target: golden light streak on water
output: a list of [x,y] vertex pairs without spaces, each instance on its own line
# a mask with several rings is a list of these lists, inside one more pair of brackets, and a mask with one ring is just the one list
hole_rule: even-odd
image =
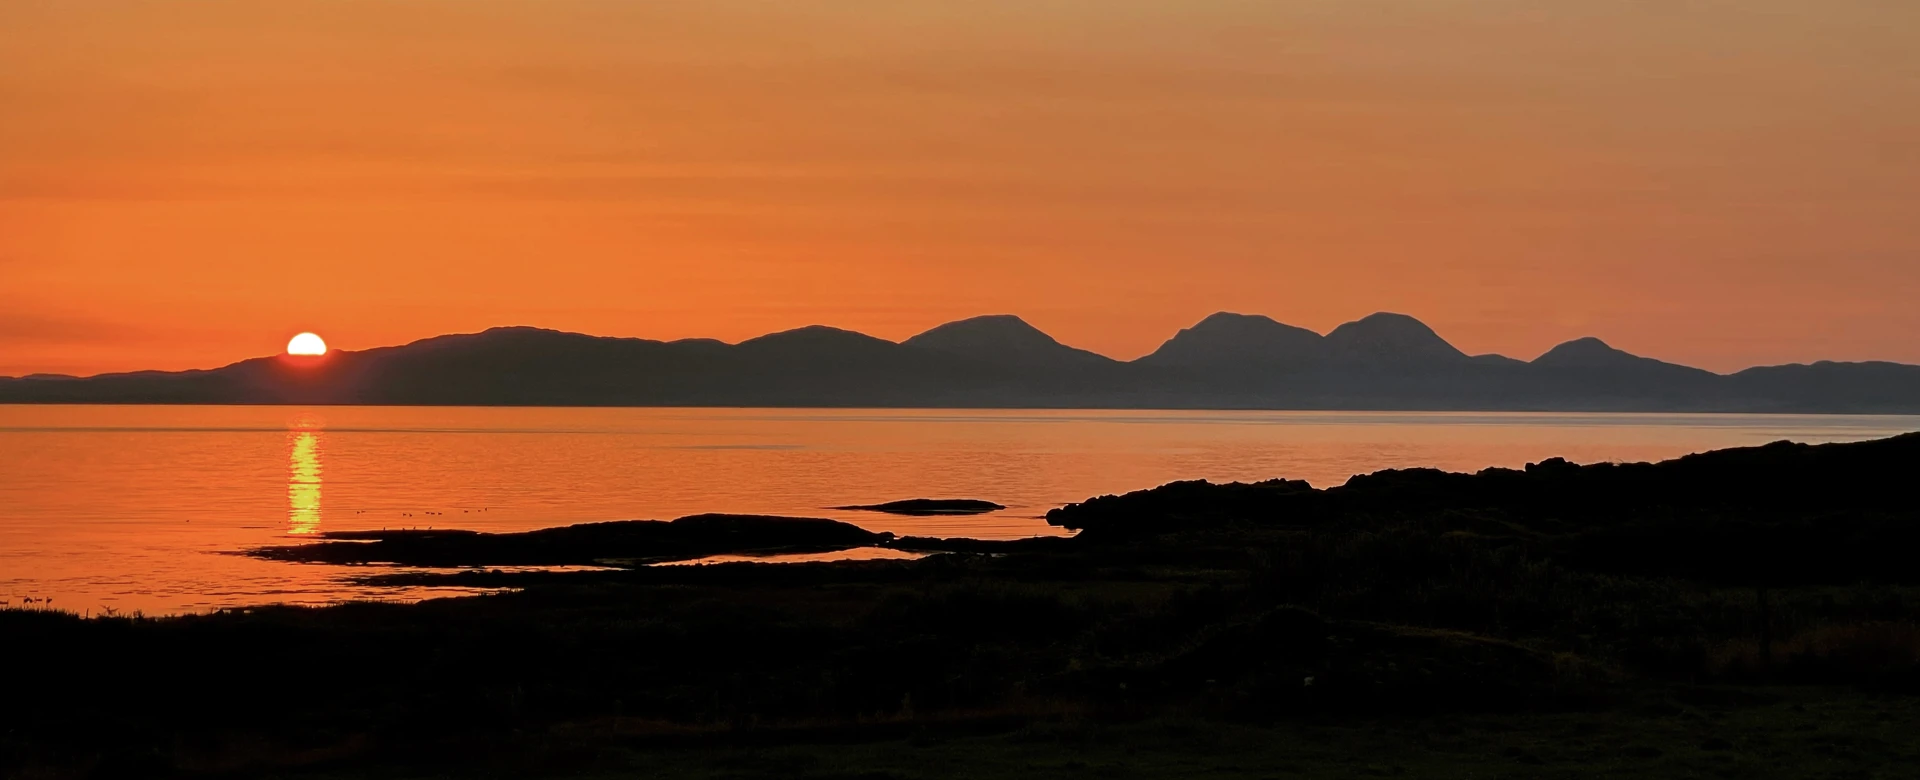
[[290,435],[288,494],[288,534],[305,535],[318,533],[322,521],[322,487],[321,432],[312,429],[300,430],[312,425],[304,419]]

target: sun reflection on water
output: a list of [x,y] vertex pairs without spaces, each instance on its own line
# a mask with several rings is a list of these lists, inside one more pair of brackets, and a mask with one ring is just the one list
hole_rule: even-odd
[[322,470],[321,457],[321,437],[318,424],[308,420],[300,420],[290,432],[290,443],[288,492],[289,534],[317,534],[322,520],[321,485]]

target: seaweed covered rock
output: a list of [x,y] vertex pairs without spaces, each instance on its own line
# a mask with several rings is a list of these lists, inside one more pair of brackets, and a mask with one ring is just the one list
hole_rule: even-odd
[[929,516],[982,514],[1005,509],[1003,505],[987,501],[974,499],[933,499],[919,498],[867,505],[855,505],[835,507],[843,511],[865,511],[910,516]]
[[1260,482],[1216,484],[1205,481],[1181,481],[1123,495],[1108,495],[1054,509],[1045,515],[1049,524],[1070,529],[1094,532],[1095,536],[1121,535],[1187,530],[1243,520],[1272,520],[1288,516],[1288,510],[1301,507],[1300,499],[1317,495],[1317,491],[1306,481],[1278,479]]
[[1404,526],[1436,534],[1463,533],[1527,547],[1533,554],[1553,557],[1588,571],[1696,577],[1735,585],[1853,580],[1920,582],[1908,552],[1920,545],[1920,491],[1911,490],[1912,475],[1920,472],[1920,433],[1867,442],[1811,445],[1784,442],[1704,453],[1658,463],[1576,465],[1560,459],[1531,464],[1524,470],[1493,468],[1469,475],[1428,469],[1389,470],[1354,477],[1338,488],[1314,489],[1301,482],[1274,481],[1251,484],[1176,483],[1121,496],[1105,496],[1054,510],[1047,518],[1051,524],[1082,530],[1083,539],[1113,541],[1234,528],[1268,531],[1315,529],[1374,533]]
[[1103,496],[1056,509],[1046,515],[1050,524],[1103,533],[1160,533],[1234,522],[1309,524],[1359,515],[1405,515],[1468,510],[1495,511],[1519,517],[1551,517],[1601,522],[1649,513],[1740,511],[1747,514],[1775,517],[1844,511],[1914,514],[1920,511],[1920,494],[1909,486],[1915,474],[1920,474],[1920,432],[1875,441],[1813,445],[1786,442],[1706,452],[1657,463],[1575,465],[1559,459],[1529,465],[1525,470],[1491,468],[1471,475],[1428,469],[1387,470],[1353,477],[1343,486],[1317,490],[1303,481],[1276,480],[1254,483],[1177,482],[1120,496]]
[[496,534],[469,531],[395,530],[328,533],[322,543],[249,549],[247,555],[274,560],[340,564],[386,563],[421,566],[590,565],[616,561],[641,563],[735,553],[770,551],[826,551],[884,544],[893,534],[872,532],[847,523],[826,519],[747,515],[701,514],[669,521],[624,521],[583,524],[524,532]]

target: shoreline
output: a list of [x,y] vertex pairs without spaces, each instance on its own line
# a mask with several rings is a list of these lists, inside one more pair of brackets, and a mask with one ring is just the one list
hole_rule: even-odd
[[[1580,466],[1556,459],[1469,474],[1415,469],[1374,473],[1328,489],[1283,480],[1223,485],[1188,481],[1084,501],[1048,513],[1076,536],[998,543],[884,538],[887,544],[957,548],[916,560],[662,566],[571,572],[463,570],[418,581],[497,588],[497,593],[414,603],[255,608],[176,617],[78,617],[53,611],[0,609],[0,663],[20,670],[0,711],[0,772],[37,775],[399,777],[422,765],[459,773],[537,767],[548,776],[925,777],[957,777],[1053,766],[1065,778],[1102,766],[1226,778],[1438,771],[1505,773],[1602,767],[1627,777],[1688,777],[1733,765],[1784,778],[1839,764],[1869,773],[1903,765],[1920,746],[1920,580],[1907,552],[1920,546],[1920,503],[1907,484],[1920,465],[1920,433],[1867,442],[1727,449],[1654,464]],[[719,530],[851,534],[831,521],[712,517],[689,524],[614,525],[618,543],[688,547]],[[446,532],[407,541],[432,556],[601,545],[608,536],[560,529],[493,538]]]

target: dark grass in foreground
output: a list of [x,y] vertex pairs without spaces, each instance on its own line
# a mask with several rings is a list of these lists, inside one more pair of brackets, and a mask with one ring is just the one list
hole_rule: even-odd
[[1079,719],[1033,720],[984,732],[970,724],[920,723],[858,732],[775,734],[754,738],[651,737],[649,730],[610,724],[583,734],[549,734],[483,752],[484,761],[416,760],[374,768],[318,768],[292,775],[305,778],[392,777],[767,778],[902,780],[984,777],[1085,778],[1286,778],[1407,777],[1436,778],[1730,778],[1797,780],[1810,777],[1907,778],[1920,751],[1920,734],[1910,726],[1920,717],[1911,700],[1831,695],[1819,690],[1777,689],[1778,698],[1763,704],[1657,704],[1627,711],[1408,718],[1355,718],[1256,725],[1197,718],[1161,718],[1113,723]]
[[[1178,485],[1065,509],[1053,519],[1084,530],[1079,537],[904,561],[513,574],[459,573],[438,581],[523,587],[522,592],[418,604],[288,608],[151,620],[0,611],[7,693],[0,719],[0,769],[17,776],[297,775],[311,776],[1154,777],[1416,776],[1907,777],[1920,757],[1920,583],[1910,479],[1920,471],[1920,436],[1852,445],[1764,447],[1637,467],[1543,466],[1470,476],[1411,471],[1378,475],[1326,492],[1280,482],[1251,486]],[[966,550],[943,539],[884,542]]]

